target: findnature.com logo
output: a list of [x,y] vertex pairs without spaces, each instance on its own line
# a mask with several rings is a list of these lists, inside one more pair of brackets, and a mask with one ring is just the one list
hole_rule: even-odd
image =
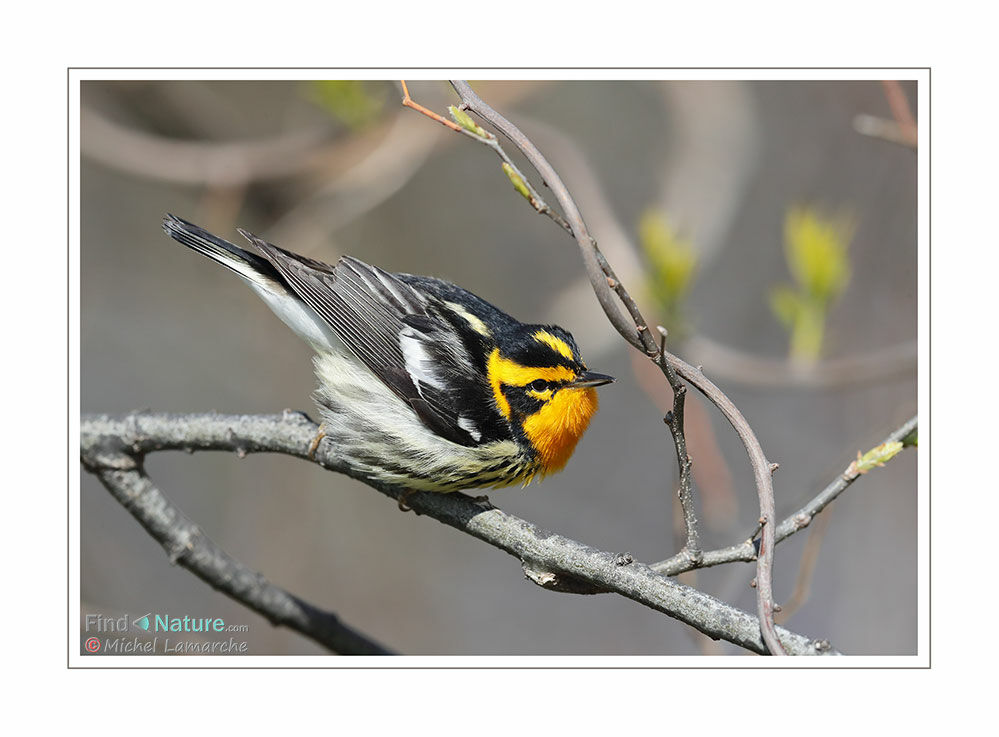
[[[227,624],[222,617],[205,617],[177,616],[149,612],[134,618],[127,614],[116,617],[99,614],[86,614],[84,618],[84,633],[88,635],[83,647],[85,654],[247,654],[249,643],[230,637],[223,640],[207,640],[203,638],[219,634],[249,631],[246,624]],[[129,635],[137,630],[154,635],[151,639],[146,635]],[[185,633],[202,639],[184,638]],[[171,633],[172,636],[161,636],[156,633]]]

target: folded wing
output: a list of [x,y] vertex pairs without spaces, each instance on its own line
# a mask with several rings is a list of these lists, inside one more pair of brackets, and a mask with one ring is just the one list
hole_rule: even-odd
[[389,273],[346,255],[334,267],[289,252],[241,230],[253,247],[274,266],[294,292],[326,322],[349,349],[392,391],[409,404],[427,427],[450,441],[469,446],[477,444],[483,435],[473,422],[459,411],[466,401],[489,401],[482,382],[463,346],[452,338],[452,328],[440,317],[433,299]]

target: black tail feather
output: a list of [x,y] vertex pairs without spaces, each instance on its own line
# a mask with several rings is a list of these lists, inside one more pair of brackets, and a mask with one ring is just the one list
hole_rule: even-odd
[[242,276],[246,276],[246,267],[260,275],[272,280],[283,281],[275,268],[265,259],[209,232],[198,226],[174,215],[168,213],[163,220],[162,226],[164,231],[175,240]]

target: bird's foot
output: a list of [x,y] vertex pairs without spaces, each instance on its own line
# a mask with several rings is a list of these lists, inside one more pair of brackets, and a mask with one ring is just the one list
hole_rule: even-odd
[[399,510],[403,512],[414,511],[418,516],[420,513],[414,510],[409,506],[408,501],[411,496],[416,493],[416,489],[406,489],[401,491],[397,498]]
[[315,454],[322,440],[326,437],[326,427],[325,423],[321,423],[318,432],[310,444],[308,452],[308,458],[313,461],[316,461]]

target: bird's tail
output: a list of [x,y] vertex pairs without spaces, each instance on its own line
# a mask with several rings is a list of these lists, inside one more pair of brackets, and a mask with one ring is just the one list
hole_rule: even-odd
[[263,258],[211,233],[196,225],[171,214],[167,214],[163,220],[163,229],[169,236],[195,251],[204,255],[234,272],[252,284],[261,284],[261,282],[284,282],[275,268]]
[[[326,322],[296,294],[292,287],[272,264],[262,256],[243,249],[193,224],[168,213],[163,219],[163,229],[172,238],[227,268],[241,277],[278,317],[319,352],[343,352],[347,350],[330,325]],[[253,244],[254,235],[246,234]]]

